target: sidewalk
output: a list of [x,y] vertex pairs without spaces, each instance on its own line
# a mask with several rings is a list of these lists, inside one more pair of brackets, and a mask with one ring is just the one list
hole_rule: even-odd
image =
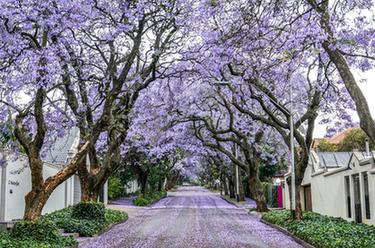
[[232,204],[236,205],[237,207],[245,209],[249,209],[256,208],[256,203],[253,199],[246,197],[245,196],[245,201],[243,201],[237,202],[236,199],[228,197],[230,196],[228,195],[221,195],[221,198]]
[[107,207],[111,209],[123,211],[127,213],[129,217],[129,219],[134,217],[142,210],[148,209],[150,207],[136,206],[133,204],[133,200],[138,196],[130,196],[128,197],[122,197],[108,202]]

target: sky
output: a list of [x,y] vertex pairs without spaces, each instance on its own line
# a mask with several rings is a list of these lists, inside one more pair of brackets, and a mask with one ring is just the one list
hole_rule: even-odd
[[[367,100],[372,116],[375,120],[375,70],[373,70],[368,72],[364,73],[357,72],[355,76],[360,87]],[[326,127],[325,125],[321,125],[317,123],[316,126],[314,133],[314,138],[323,138],[325,135],[325,131]],[[355,113],[352,118],[357,122],[359,121],[358,117]],[[368,80],[365,82],[359,82],[359,78],[364,78]]]

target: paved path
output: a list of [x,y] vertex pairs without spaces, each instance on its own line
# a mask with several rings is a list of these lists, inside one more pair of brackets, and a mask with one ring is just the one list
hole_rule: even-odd
[[289,237],[278,231],[262,223],[255,217],[248,214],[244,209],[238,208],[220,198],[220,196],[205,189],[200,187],[180,187],[178,190],[168,193],[168,197],[163,199],[149,208],[140,210],[135,214],[126,222],[116,226],[106,233],[87,242],[79,247],[125,247],[138,248],[142,247],[147,248],[185,248],[254,247],[294,248],[301,247]]

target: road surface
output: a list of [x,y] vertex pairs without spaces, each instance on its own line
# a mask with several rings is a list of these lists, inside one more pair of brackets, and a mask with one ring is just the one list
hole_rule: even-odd
[[278,231],[262,223],[254,216],[248,214],[244,209],[238,208],[220,198],[218,194],[213,193],[201,187],[192,187],[181,187],[175,191],[168,193],[168,197],[163,199],[149,208],[139,210],[135,215],[134,212],[127,222],[114,227],[109,231],[96,238],[93,238],[80,246],[87,248],[99,247],[144,248],[213,248],[246,247],[263,248],[267,247],[284,248],[301,248],[298,244],[289,237]]

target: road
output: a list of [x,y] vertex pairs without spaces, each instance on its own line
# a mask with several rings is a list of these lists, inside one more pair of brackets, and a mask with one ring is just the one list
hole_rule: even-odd
[[267,247],[288,248],[300,248],[301,246],[294,242],[291,238],[276,230],[262,223],[254,216],[250,215],[243,209],[236,207],[222,199],[219,195],[211,192],[201,187],[194,187],[181,187],[173,192],[169,192],[167,197],[163,199],[149,208],[143,208],[131,216],[127,222],[116,226],[109,231],[95,238],[91,239],[79,247],[91,248],[95,247],[148,248],[193,248],[246,247],[263,248]]

